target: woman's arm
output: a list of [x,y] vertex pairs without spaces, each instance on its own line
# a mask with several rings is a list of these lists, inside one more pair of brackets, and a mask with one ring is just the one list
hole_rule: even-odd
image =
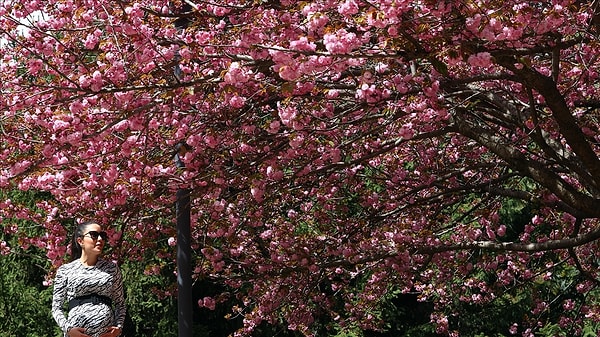
[[59,267],[53,283],[53,292],[52,307],[51,309],[53,317],[63,332],[67,333],[69,328],[67,319],[63,310],[64,302],[65,304],[67,285],[67,277],[64,272],[64,268]]
[[124,324],[126,313],[126,308],[124,296],[122,275],[119,267],[115,265],[115,271],[113,277],[112,302],[113,300],[115,311],[115,317],[114,319],[115,323],[114,325],[122,328]]

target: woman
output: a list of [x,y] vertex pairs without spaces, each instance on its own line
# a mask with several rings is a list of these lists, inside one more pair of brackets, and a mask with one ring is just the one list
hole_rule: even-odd
[[[78,226],[73,234],[71,245],[71,251],[72,261],[59,267],[54,282],[54,286],[52,306],[52,315],[67,337],[115,337],[121,334],[126,312],[124,298],[121,272],[116,264],[101,258],[102,251],[107,240],[107,235],[99,224],[90,221],[82,223]],[[69,309],[64,309],[66,304]]]

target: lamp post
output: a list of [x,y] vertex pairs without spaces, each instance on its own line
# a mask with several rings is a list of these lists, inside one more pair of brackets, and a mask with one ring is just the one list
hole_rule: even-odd
[[[191,232],[190,228],[191,222],[191,204],[190,190],[185,188],[179,188],[176,193],[176,218],[177,240],[177,272],[178,294],[178,337],[192,337],[193,313],[191,267]],[[174,157],[175,163],[178,168],[183,168],[184,165],[181,159],[187,149],[185,143],[179,143],[176,148],[176,152]]]
[[[176,217],[177,239],[177,262],[178,302],[178,337],[192,337],[193,315],[193,305],[191,261],[191,232],[190,228],[191,222],[191,203],[190,190],[185,188],[179,188],[176,193]],[[174,157],[175,165],[179,168],[185,168],[182,158],[188,149],[188,145],[183,142],[176,145]],[[189,19],[183,14],[174,24],[176,28],[181,31],[185,29],[189,23]],[[193,7],[185,0],[179,11],[184,14],[190,11]],[[181,71],[178,63],[174,68],[174,75],[178,81],[180,79]]]

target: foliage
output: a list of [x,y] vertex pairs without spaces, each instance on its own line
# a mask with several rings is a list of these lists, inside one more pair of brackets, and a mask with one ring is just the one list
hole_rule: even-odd
[[[151,0],[145,1],[50,0],[0,3],[0,190],[0,212],[12,254],[18,247],[43,249],[51,263],[48,279],[65,258],[67,229],[75,222],[92,217],[107,227],[113,246],[109,253],[122,264],[148,262],[149,275],[131,271],[139,286],[159,289],[164,280],[153,277],[173,272],[173,192],[182,188],[190,191],[195,280],[217,285],[218,292],[203,294],[200,311],[226,307],[237,336],[284,327],[293,335],[313,336],[328,330],[347,334],[382,330],[386,323],[380,307],[393,294],[416,293],[434,308],[421,332],[454,335],[474,328],[457,323],[455,310],[471,312],[496,301],[501,304],[516,295],[521,305],[541,310],[537,317],[514,315],[519,332],[533,335],[557,320],[582,333],[600,321],[596,297],[600,208],[600,130],[598,117],[599,9],[598,1],[411,1],[361,0],[269,1],[235,0],[216,2]],[[131,290],[144,301],[133,307],[135,314],[164,310],[168,305]],[[539,282],[578,294],[548,303],[552,289],[536,290]],[[546,308],[561,302],[567,308],[559,317],[545,317]],[[44,197],[35,201],[8,196],[14,190]],[[165,287],[156,296],[173,296],[173,287]],[[149,329],[164,329],[160,320],[150,322]],[[144,329],[141,319],[131,317],[135,329]],[[491,310],[488,317],[500,317],[500,311]]]
[[13,336],[32,337],[53,337],[58,335],[58,328],[50,314],[50,306],[52,295],[51,291],[43,284],[47,262],[39,252],[33,250],[0,256],[0,336],[5,337]]
[[127,262],[121,267],[123,275],[126,292],[126,297],[128,316],[127,322],[124,331],[125,335],[134,336],[178,336],[177,324],[177,308],[175,299],[171,297],[158,296],[157,293],[162,293],[162,290],[172,288],[172,277],[160,277],[149,275],[145,275],[143,265],[139,263]]

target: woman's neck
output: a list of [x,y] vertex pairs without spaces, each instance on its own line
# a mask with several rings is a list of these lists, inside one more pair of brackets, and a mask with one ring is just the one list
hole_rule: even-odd
[[86,254],[82,254],[81,258],[80,259],[81,264],[85,266],[93,266],[97,264],[98,258],[97,256],[90,256]]

